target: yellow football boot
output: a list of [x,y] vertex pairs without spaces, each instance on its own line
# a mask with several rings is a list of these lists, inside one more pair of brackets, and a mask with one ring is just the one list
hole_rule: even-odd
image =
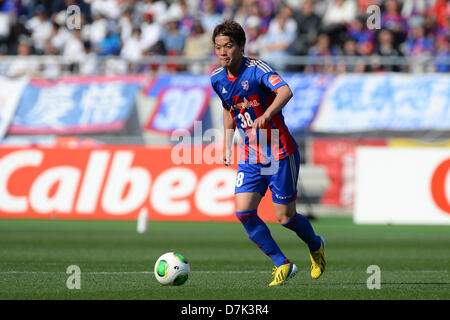
[[279,267],[274,267],[272,273],[273,277],[274,275],[274,280],[268,285],[270,286],[274,286],[283,284],[291,278],[297,273],[298,269],[296,265],[294,263],[290,262],[290,263],[282,265]]
[[311,277],[314,279],[318,279],[323,273],[325,269],[326,265],[324,250],[325,242],[323,237],[319,236],[321,240],[321,245],[319,249],[315,251],[310,253],[311,267]]

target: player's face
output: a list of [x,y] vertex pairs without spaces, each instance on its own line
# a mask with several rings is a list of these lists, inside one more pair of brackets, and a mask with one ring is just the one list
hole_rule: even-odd
[[243,52],[242,48],[229,37],[227,36],[217,36],[215,39],[215,52],[222,67],[231,68],[231,69],[235,68],[239,68],[240,64],[242,60]]

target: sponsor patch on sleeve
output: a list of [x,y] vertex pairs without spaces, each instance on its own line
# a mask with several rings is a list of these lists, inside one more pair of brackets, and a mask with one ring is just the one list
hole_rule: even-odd
[[276,75],[272,75],[269,79],[269,83],[270,82],[272,86],[274,86],[280,82],[282,81],[280,77]]

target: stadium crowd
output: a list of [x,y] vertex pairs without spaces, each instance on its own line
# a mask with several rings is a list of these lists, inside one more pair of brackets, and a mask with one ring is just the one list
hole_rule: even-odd
[[[0,55],[14,55],[19,56],[8,68],[7,73],[12,77],[39,69],[38,65],[25,64],[20,57],[32,55],[60,55],[82,74],[98,74],[98,60],[104,57],[120,57],[123,64],[114,63],[114,72],[140,71],[159,66],[138,64],[142,58],[150,56],[178,56],[196,59],[209,58],[213,53],[211,34],[216,24],[226,19],[234,19],[243,25],[247,34],[246,54],[267,60],[275,68],[283,71],[332,72],[415,71],[412,65],[377,63],[376,57],[408,57],[417,58],[414,65],[422,71],[450,72],[450,0],[180,0],[0,0]],[[377,5],[380,9],[380,29],[369,29],[367,23],[369,16],[366,12],[369,5]],[[77,5],[81,12],[79,28],[68,28],[68,7]],[[166,71],[179,70],[202,71],[195,63],[184,66],[175,63],[166,66]],[[290,56],[307,56],[307,62],[300,66],[288,63]],[[427,70],[420,69],[421,64],[417,63],[432,58],[434,62],[426,64]],[[369,64],[361,57],[374,57]]]

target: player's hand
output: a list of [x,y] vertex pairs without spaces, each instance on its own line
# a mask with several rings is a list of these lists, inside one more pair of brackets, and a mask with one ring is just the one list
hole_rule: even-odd
[[231,160],[232,152],[231,150],[227,150],[223,152],[223,156],[222,160],[223,164],[226,164],[224,165],[229,166],[231,164]]
[[257,129],[261,128],[265,128],[266,123],[270,120],[271,117],[265,113],[259,117],[255,120],[254,121],[252,127],[252,134],[256,134]]

